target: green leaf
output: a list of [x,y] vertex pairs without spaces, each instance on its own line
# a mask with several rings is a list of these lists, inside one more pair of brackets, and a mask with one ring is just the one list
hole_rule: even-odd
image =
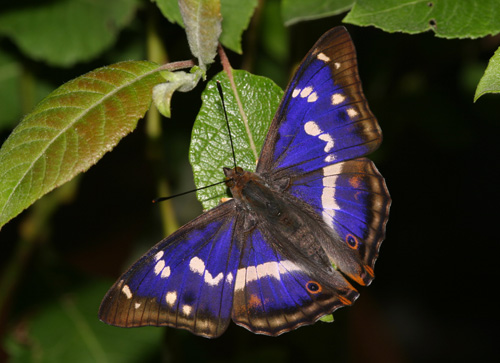
[[122,329],[106,325],[97,319],[97,308],[106,290],[111,285],[107,283],[99,283],[76,290],[65,296],[60,297],[49,304],[43,305],[24,322],[17,327],[17,334],[9,337],[4,345],[10,357],[10,362],[70,362],[74,363],[87,362],[137,362],[141,361],[159,346],[163,330],[153,327],[146,327],[139,329]]
[[220,0],[179,0],[179,6],[186,29],[186,32],[190,49],[193,55],[198,58],[200,68],[204,71],[206,70],[206,65],[213,62],[216,55],[219,37],[222,30],[221,26],[222,18],[220,12]]
[[128,61],[101,68],[79,77],[61,86],[47,97],[29,114],[20,123],[5,142],[0,150],[0,228],[7,222],[42,196],[94,164],[122,138],[136,127],[137,121],[143,116],[150,106],[153,86],[164,80],[157,71],[158,65],[151,62]]
[[334,319],[333,314],[330,314],[322,316],[319,320],[323,322],[328,323],[334,322]]
[[[243,120],[247,119],[252,138],[259,153],[267,133],[269,126],[280,102],[283,92],[274,82],[266,78],[253,75],[247,72],[235,69],[233,73],[238,94],[241,101],[245,116],[241,115],[234,95],[230,87],[227,75],[222,72],[216,75],[212,81],[208,82],[206,89],[202,92],[202,106],[194,123],[189,154],[190,162],[193,168],[194,178],[197,187],[202,187],[224,180],[223,167],[234,167],[233,159],[228,131],[219,95],[216,86],[215,80],[220,80],[223,91],[224,99],[236,156],[236,164],[247,170],[255,170],[256,164],[256,159],[250,145],[249,136]],[[198,191],[198,198],[202,203],[205,210],[215,207],[222,197],[229,197],[223,184]]]
[[369,0],[358,0],[349,14],[345,17],[344,22],[362,26],[372,25],[389,32],[404,32],[413,34],[431,30],[435,32],[436,36],[446,38],[476,38],[500,32],[500,23],[498,19],[500,15],[500,9],[498,0],[382,0],[377,1]]
[[87,61],[94,58],[112,45],[116,40],[119,31],[131,21],[140,0],[93,1],[89,0],[61,0],[59,1],[46,1],[40,4],[35,2],[30,6],[15,7],[0,14],[0,33],[11,38],[24,53],[34,59],[43,61],[56,66],[70,66],[77,62]]
[[355,1],[353,0],[312,0],[308,1],[298,0],[282,0],[282,15],[285,25],[289,26],[299,22],[304,21],[322,18],[339,14],[344,12],[350,9]]
[[176,23],[183,27],[184,25],[178,4],[178,0],[153,0],[151,1],[156,2],[163,15],[172,23]]
[[[227,48],[237,53],[242,54],[242,49],[241,44],[243,31],[247,29],[248,25],[258,3],[258,0],[221,0],[220,11],[222,15],[222,32],[219,41]],[[152,0],[156,2],[162,13],[170,22],[178,24],[184,28],[184,23],[180,12],[177,0]]]
[[476,91],[474,98],[474,102],[485,93],[500,93],[500,47],[499,47],[492,58],[491,58],[483,76],[479,82]]
[[247,29],[251,18],[258,4],[258,0],[221,0],[221,10],[223,19],[222,26],[223,30],[220,41],[224,46],[241,55],[242,51],[241,44],[243,31]]

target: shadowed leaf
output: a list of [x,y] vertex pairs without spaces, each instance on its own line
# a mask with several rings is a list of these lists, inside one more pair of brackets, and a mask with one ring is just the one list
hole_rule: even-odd
[[92,59],[101,53],[113,44],[122,28],[130,23],[139,4],[139,0],[90,1],[85,0],[62,0],[58,1],[34,1],[29,5],[14,6],[10,9],[0,12],[0,33],[11,38],[24,53],[37,60],[42,60],[52,65],[61,66],[70,66],[78,62]]
[[339,14],[350,9],[354,3],[354,0],[336,0],[332,1],[316,0],[305,1],[301,0],[282,0],[282,15],[285,25],[289,26],[298,22],[322,18]]
[[487,93],[500,93],[500,48],[498,48],[494,55],[490,60],[486,70],[477,87],[476,92],[474,98],[474,103],[478,98]]
[[362,26],[372,25],[388,32],[402,32],[413,34],[433,30],[437,37],[448,38],[476,38],[498,33],[500,29],[500,24],[497,19],[500,13],[497,0],[441,0],[437,1],[427,0],[387,0],[381,1],[357,0],[350,13],[345,17],[344,22]]

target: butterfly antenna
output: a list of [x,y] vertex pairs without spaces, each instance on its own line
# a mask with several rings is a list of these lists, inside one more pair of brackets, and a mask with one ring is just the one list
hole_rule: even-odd
[[221,181],[213,184],[198,188],[184,192],[174,195],[170,196],[157,198],[152,201],[154,203],[156,203],[167,200],[177,197],[181,196],[204,189],[212,187],[220,184],[225,183],[225,181]]
[[[220,82],[216,80],[217,87],[221,100],[225,118],[229,134],[230,143],[233,156],[234,167],[236,168],[236,159],[233,142],[230,129],[228,118],[225,106],[222,88]],[[156,198],[151,202],[156,203],[163,201],[188,194],[200,190],[212,187],[226,182],[227,181],[222,181],[213,184],[198,188],[177,194],[171,196]]]
[[237,167],[236,163],[236,159],[235,155],[234,146],[231,134],[230,127],[227,114],[224,100],[223,93],[221,85],[219,81],[216,81],[217,87],[221,100],[225,118],[228,130],[231,147],[233,158],[234,167],[236,168]]

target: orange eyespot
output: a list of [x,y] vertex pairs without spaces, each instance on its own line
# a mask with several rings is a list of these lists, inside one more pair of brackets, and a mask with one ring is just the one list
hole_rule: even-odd
[[318,282],[314,281],[308,281],[305,286],[308,292],[312,294],[317,294],[321,292],[322,291],[322,287]]
[[349,247],[353,249],[358,249],[359,245],[359,242],[357,238],[353,235],[352,234],[348,234],[345,238],[345,240]]

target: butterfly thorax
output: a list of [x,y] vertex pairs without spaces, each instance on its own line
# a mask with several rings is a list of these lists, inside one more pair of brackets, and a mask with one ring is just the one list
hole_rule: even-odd
[[279,195],[281,191],[272,189],[269,185],[259,174],[243,170],[242,168],[237,167],[233,169],[224,168],[224,172],[226,176],[226,184],[230,189],[234,199],[238,208],[242,208],[251,214],[258,213],[263,213],[267,215],[272,219],[279,218],[283,215],[283,211],[284,207],[280,201],[281,199]]

